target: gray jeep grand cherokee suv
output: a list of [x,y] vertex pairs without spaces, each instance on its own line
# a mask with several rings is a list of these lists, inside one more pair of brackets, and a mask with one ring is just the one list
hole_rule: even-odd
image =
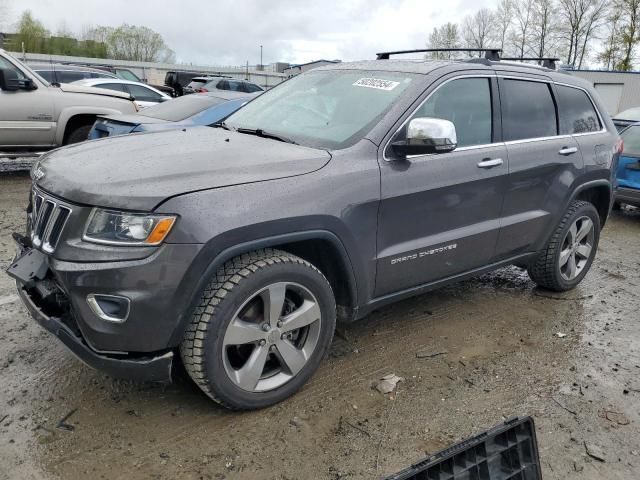
[[574,288],[589,271],[612,203],[613,166],[619,154],[619,136],[592,88],[580,79],[553,70],[498,61],[404,61],[383,59],[332,65],[297,76],[250,102],[216,128],[205,127],[92,141],[53,151],[34,166],[26,236],[15,234],[21,253],[7,271],[17,280],[19,294],[34,318],[88,364],[114,374],[159,381],[169,380],[178,356],[195,382],[210,397],[229,408],[262,408],[290,396],[308,380],[329,348],[337,320],[355,320],[385,304],[509,264],[526,267],[534,283],[557,292]]

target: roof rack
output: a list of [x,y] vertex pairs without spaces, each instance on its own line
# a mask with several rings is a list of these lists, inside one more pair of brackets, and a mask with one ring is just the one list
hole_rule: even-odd
[[556,70],[556,62],[560,61],[560,58],[548,57],[504,57],[499,60],[512,61],[542,61],[542,67]]
[[561,59],[552,57],[500,57],[502,50],[497,48],[436,48],[432,49],[421,49],[380,52],[376,54],[378,60],[385,60],[389,59],[391,55],[396,55],[414,53],[452,52],[484,52],[484,58],[473,58],[466,61],[489,65],[491,61],[497,62],[502,60],[507,61],[534,61],[543,62],[542,67],[556,70],[556,63]]
[[376,54],[378,60],[384,60],[389,59],[391,55],[395,55],[413,53],[447,52],[485,52],[485,59],[490,60],[500,60],[501,49],[477,48],[439,48],[437,49],[420,49],[384,52],[380,52]]

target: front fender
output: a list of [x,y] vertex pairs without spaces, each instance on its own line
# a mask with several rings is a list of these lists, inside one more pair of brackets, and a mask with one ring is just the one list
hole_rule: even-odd
[[178,304],[188,306],[182,312],[177,322],[176,327],[171,337],[168,347],[172,348],[180,343],[193,311],[199,303],[201,294],[215,272],[223,266],[225,262],[241,254],[260,249],[272,247],[289,243],[311,240],[322,240],[330,242],[339,256],[338,261],[342,262],[344,269],[348,276],[345,280],[351,295],[357,306],[358,290],[358,285],[351,260],[343,243],[334,233],[326,230],[306,230],[254,239],[231,245],[226,245],[226,241],[221,242],[217,238],[204,245],[192,263],[184,277],[179,290],[176,294],[175,299]]
[[125,113],[131,113],[124,108],[120,110],[114,108],[104,107],[80,106],[74,106],[72,107],[67,107],[62,109],[58,117],[57,130],[55,139],[56,145],[62,145],[67,125],[72,118],[79,115],[90,115],[95,117],[99,115],[115,115]]

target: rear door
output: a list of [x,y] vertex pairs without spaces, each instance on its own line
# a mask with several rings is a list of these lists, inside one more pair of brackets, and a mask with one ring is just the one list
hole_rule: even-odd
[[540,240],[546,238],[558,209],[565,203],[567,191],[583,167],[583,162],[578,143],[571,135],[560,133],[556,101],[550,80],[542,77],[503,75],[499,79],[502,114],[503,135],[507,148],[509,163],[509,173],[502,218],[502,225],[496,250],[496,261],[537,250]]
[[414,156],[404,159],[394,158],[392,149],[388,145],[380,162],[381,172],[381,201],[379,213],[376,295],[380,296],[450,277],[486,265],[494,255],[499,230],[505,178],[508,172],[506,149],[500,139],[499,110],[496,77],[485,73],[446,78],[425,98],[423,102],[405,121],[391,141],[400,140],[406,133],[406,125],[411,118],[424,117],[440,118],[452,121],[457,128],[458,148],[448,153]]
[[594,168],[608,168],[612,157],[612,136],[606,129],[589,94],[584,89],[574,86],[556,83],[555,90],[558,101],[560,125],[560,133],[573,136],[579,147],[587,170]]

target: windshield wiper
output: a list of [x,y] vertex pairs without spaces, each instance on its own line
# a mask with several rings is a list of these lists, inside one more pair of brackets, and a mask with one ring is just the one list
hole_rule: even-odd
[[268,138],[296,145],[298,145],[296,142],[289,138],[260,129],[238,128],[235,130],[239,133],[254,135],[265,138]]
[[223,120],[222,122],[218,122],[211,125],[212,127],[217,128],[222,128],[226,130],[231,131],[231,129]]

